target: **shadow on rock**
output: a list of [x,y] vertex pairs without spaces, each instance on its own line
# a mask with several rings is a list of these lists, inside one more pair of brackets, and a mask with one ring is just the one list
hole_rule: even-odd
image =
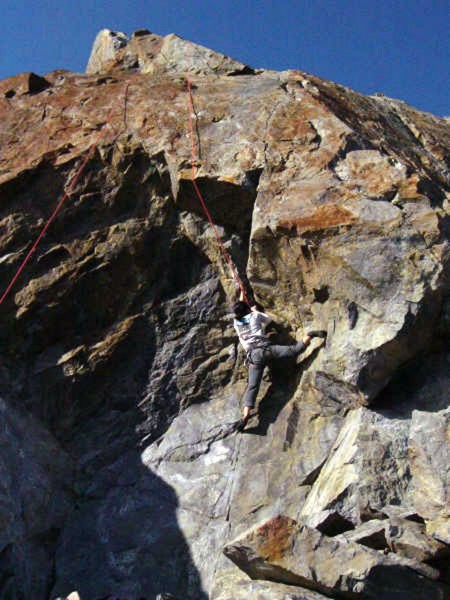
[[191,558],[189,548],[179,526],[177,516],[178,499],[172,488],[142,464],[138,452],[131,451],[111,465],[101,470],[84,492],[83,499],[75,509],[62,534],[56,556],[56,583],[50,598],[64,597],[76,589],[82,600],[115,596],[128,600],[145,599],[154,600],[158,594],[171,594],[178,599],[206,600],[207,595],[203,592],[198,572]]
[[448,392],[450,381],[450,352],[438,352],[425,356],[421,356],[411,361],[398,371],[391,381],[372,404],[371,408],[389,418],[410,419],[414,410],[433,412],[446,409],[449,405],[449,397]]

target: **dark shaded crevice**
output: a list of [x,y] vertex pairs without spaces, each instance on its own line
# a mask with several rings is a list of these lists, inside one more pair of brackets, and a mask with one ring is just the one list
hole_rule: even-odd
[[301,485],[310,486],[312,486],[315,482],[319,476],[322,469],[326,461],[326,460],[327,459],[323,460],[321,464],[309,473],[305,479],[301,482]]
[[235,77],[245,75],[255,75],[257,74],[255,70],[251,67],[247,65],[244,66],[244,67],[240,69],[236,69],[235,71],[228,72],[227,75],[229,77]]
[[[314,133],[315,134],[313,138],[309,140],[308,144],[309,146],[309,151],[312,152],[318,149],[322,143],[323,139],[321,134],[320,134],[318,129],[311,119],[307,121],[309,126]],[[290,153],[286,156],[286,161],[290,158]],[[300,143],[303,145],[305,142],[302,140]],[[291,140],[285,140],[288,141],[293,141]]]
[[296,436],[299,418],[300,418],[300,413],[299,408],[297,403],[295,402],[292,407],[292,410],[290,414],[287,422],[286,435],[285,440],[283,446],[283,451],[287,451],[291,447],[294,440]]
[[12,586],[14,585],[14,581],[13,550],[13,544],[9,542],[0,552],[0,563],[1,567],[0,574],[0,594],[11,593],[12,597]]
[[417,191],[422,194],[429,198],[431,207],[436,208],[442,207],[444,201],[446,197],[445,193],[441,187],[430,178],[422,178],[417,185]]
[[[392,377],[392,373],[416,356],[427,354],[430,350],[433,338],[433,332],[436,328],[442,304],[441,292],[428,289],[425,294],[419,309],[414,313],[410,309],[404,320],[403,326],[394,339],[373,351],[368,353],[366,365],[359,373],[357,385],[364,395],[372,402],[388,384]],[[419,336],[416,332],[421,332]]]
[[[262,172],[261,167],[246,172],[243,183],[239,185],[228,182],[206,177],[197,179],[196,183],[204,200],[213,222],[231,260],[235,267],[239,277],[251,296],[251,285],[247,276],[247,266],[250,249],[250,236],[253,213],[259,183]],[[198,216],[207,223],[208,219],[190,180],[181,180],[176,200],[177,209],[185,210]],[[248,299],[253,302],[253,297]]]
[[62,245],[55,245],[45,252],[41,254],[37,260],[39,267],[45,272],[58,267],[62,263],[71,258],[71,255],[67,248]]
[[[17,92],[21,95],[28,95],[33,96],[43,91],[52,85],[43,77],[31,72],[28,73],[24,73],[16,78],[12,77],[11,80],[12,85],[16,84],[16,89],[12,87],[4,92],[4,97],[7,99],[11,99],[16,96]],[[21,87],[25,86],[26,90]]]
[[344,145],[339,150],[327,166],[333,173],[337,179],[341,179],[334,169],[340,162],[346,158],[348,154],[355,151],[368,150],[379,150],[371,142],[356,133],[352,133],[346,137]]
[[409,521],[423,525],[425,525],[425,519],[420,515],[416,513],[414,513],[405,516],[405,520]]
[[186,292],[200,282],[205,281],[213,275],[212,268],[206,256],[186,237],[181,237],[175,239],[171,244],[165,268],[166,275],[165,280],[165,284],[162,290],[159,298],[159,302],[181,295]]
[[450,354],[446,351],[438,348],[436,352],[420,353],[400,367],[395,373],[390,381],[371,403],[371,409],[389,418],[411,419],[414,410],[429,412],[433,413],[448,408],[450,401],[448,395]]
[[314,300],[320,304],[324,304],[329,298],[329,289],[327,285],[323,285],[319,288],[313,288]]
[[[450,215],[445,214],[445,215],[438,215],[438,225],[441,236],[444,241],[450,239]],[[447,279],[450,279],[450,272],[447,276]],[[446,289],[450,289],[450,286],[447,286]],[[450,326],[449,329],[450,332]]]
[[403,565],[392,564],[390,565],[376,565],[371,569],[367,583],[364,590],[366,598],[393,600],[410,598],[412,593],[412,585],[420,586],[420,594],[416,597],[423,598],[444,598],[448,593],[443,584],[437,588],[437,582],[431,580],[426,577],[415,574],[413,580],[411,577],[411,569]]
[[347,519],[343,516],[337,511],[333,511],[320,524],[316,527],[318,531],[329,537],[334,537],[341,534],[355,529],[355,525],[351,521]]
[[334,590],[320,584],[316,579],[314,584],[311,580],[296,574],[285,568],[276,564],[269,562],[259,557],[249,559],[245,552],[236,547],[228,546],[223,553],[248,575],[253,580],[264,580],[296,587],[300,595],[302,593],[302,589],[315,591],[329,598],[341,598],[348,599],[359,598],[361,595],[350,592],[342,592]]
[[429,560],[425,560],[424,563],[429,566],[435,569],[439,572],[439,580],[449,586],[450,586],[450,549],[447,547],[441,554],[434,558]]
[[259,185],[259,183],[263,169],[261,168],[257,168],[245,172],[245,181],[243,187],[256,191]]
[[358,306],[355,302],[354,303],[353,301],[348,304],[347,308],[347,312],[349,323],[349,327],[350,329],[354,329],[358,320],[359,315]]
[[56,169],[48,160],[43,160],[33,169],[23,171],[11,180],[0,185],[0,219],[14,213],[13,208],[18,212],[19,208],[21,213],[27,215],[29,222],[29,226],[33,226],[40,218],[46,219],[52,212],[64,190],[64,186],[71,167],[67,165]]
[[358,539],[358,543],[367,547],[371,548],[375,550],[387,551],[388,546],[384,530],[373,534],[369,536]]
[[[259,180],[258,174],[253,171],[249,174],[251,186],[242,186],[217,179],[213,179],[206,177],[197,178],[196,182],[215,225],[226,228],[231,233],[235,233],[242,236],[250,231],[253,209],[256,198],[256,190],[251,178]],[[207,218],[203,210],[191,181],[187,180],[181,180],[176,202],[179,209],[195,213],[205,219]]]

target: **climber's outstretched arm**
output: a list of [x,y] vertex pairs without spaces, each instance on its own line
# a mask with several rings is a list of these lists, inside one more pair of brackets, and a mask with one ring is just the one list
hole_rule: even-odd
[[[247,300],[243,289],[241,289],[239,299],[242,302],[246,302]],[[257,309],[258,308],[254,305],[252,306],[250,306],[250,308],[252,311],[256,311]]]
[[[249,307],[252,313],[258,313],[261,322],[266,324],[270,322],[275,320],[273,316],[274,315],[267,314],[266,312],[259,309],[258,308],[256,304],[253,305]],[[239,298],[241,302],[246,302],[247,304],[247,300],[245,296],[243,291],[241,290]]]

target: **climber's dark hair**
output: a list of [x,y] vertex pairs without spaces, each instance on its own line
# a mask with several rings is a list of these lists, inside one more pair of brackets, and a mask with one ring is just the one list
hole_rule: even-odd
[[247,303],[246,303],[242,301],[237,301],[233,304],[232,308],[236,319],[240,320],[245,316],[251,312],[250,308]]

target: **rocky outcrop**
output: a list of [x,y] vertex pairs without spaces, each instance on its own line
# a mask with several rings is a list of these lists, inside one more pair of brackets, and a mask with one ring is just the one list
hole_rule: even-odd
[[396,598],[404,596],[411,598],[445,598],[450,589],[445,585],[434,581],[438,575],[433,569],[409,558],[405,558],[400,555],[387,555],[350,540],[340,541],[322,534],[316,529],[311,529],[284,516],[279,516],[257,526],[225,546],[224,553],[253,579],[271,579],[316,590],[334,598]]
[[407,452],[408,446],[408,423],[403,420],[387,419],[362,407],[348,413],[337,438],[322,469],[310,492],[301,512],[302,519],[308,524],[317,527],[326,533],[330,529],[339,528],[339,520],[342,527],[353,527],[366,520],[368,515],[379,513],[385,505],[400,505],[406,503],[406,495],[410,481]]
[[252,68],[217,52],[185,40],[174,34],[163,37],[144,29],[134,32],[130,39],[123,32],[115,32],[104,28],[97,36],[85,71],[90,74],[112,72],[119,70],[139,69],[141,72],[155,75],[163,73],[182,73],[191,72],[198,74],[236,75],[254,73]]
[[[231,600],[239,598],[312,599],[334,595],[388,598],[392,588],[439,598],[448,581],[448,341],[450,325],[448,270],[449,183],[446,159],[449,143],[448,122],[386,97],[368,97],[300,71],[255,71],[236,61],[172,36],[164,38],[143,30],[130,37],[105,30],[96,39],[86,75],[57,70],[42,77],[24,74],[0,82],[0,282],[6,287],[65,191],[70,193],[30,262],[0,307],[0,375],[5,423],[14,423],[0,434],[2,475],[0,490],[0,598],[54,599],[75,592],[83,600],[110,596]],[[269,335],[278,343],[288,343],[312,327],[327,329],[327,341],[314,344],[297,364],[273,365],[261,388],[256,414],[242,435],[235,431],[247,374],[231,323],[228,303],[236,295],[235,283],[192,187],[186,75],[189,66],[196,125],[196,180],[240,277],[277,321]],[[261,523],[284,523],[280,557],[260,548]],[[326,556],[333,568],[327,574],[318,569]],[[70,185],[87,157],[82,176]]]

